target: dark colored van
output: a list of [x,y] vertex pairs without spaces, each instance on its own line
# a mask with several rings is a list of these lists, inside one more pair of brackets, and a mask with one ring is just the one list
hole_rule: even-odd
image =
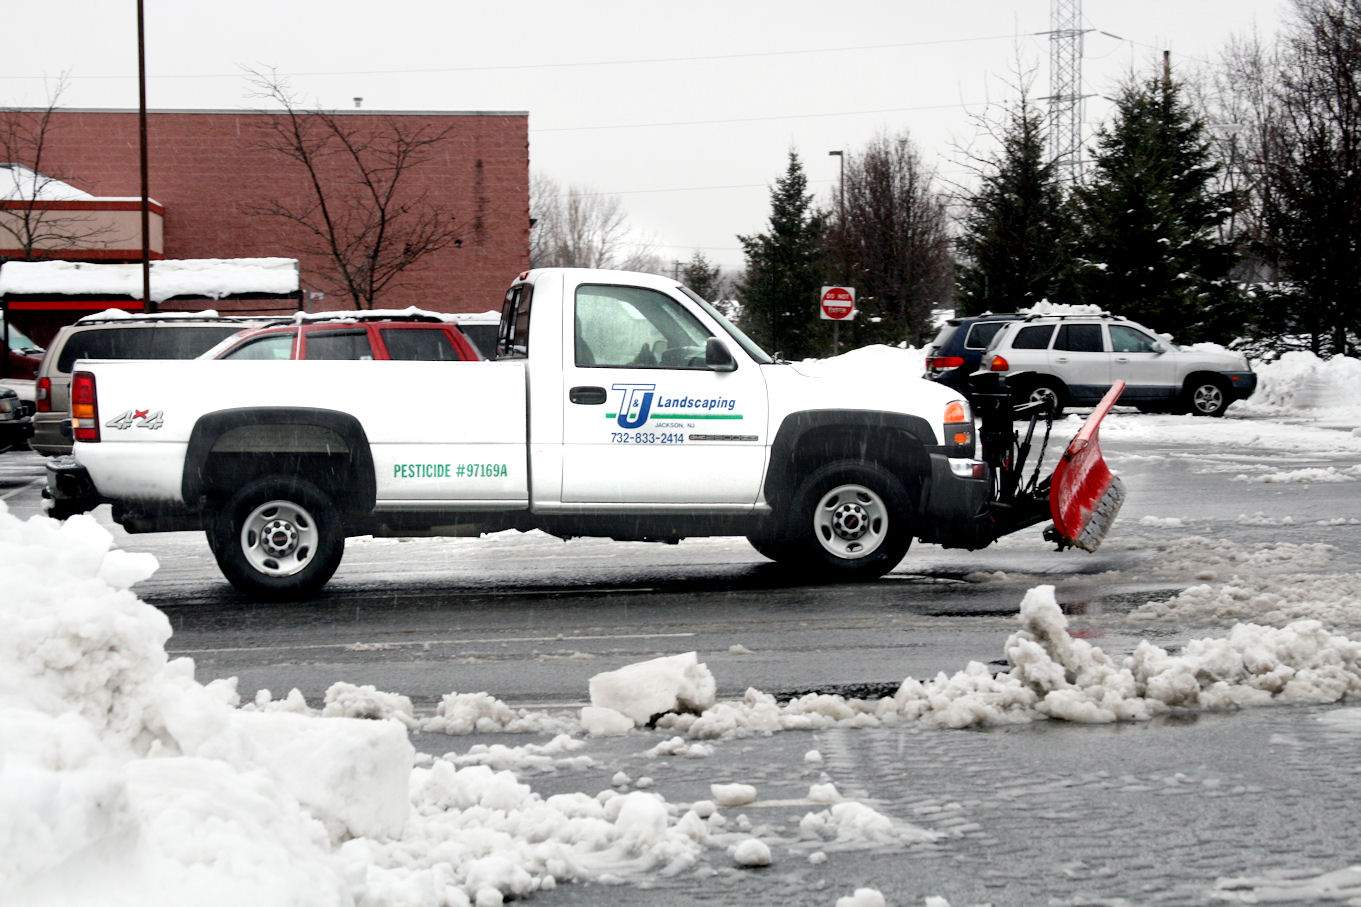
[[990,313],[982,315],[949,319],[926,350],[926,368],[923,377],[946,385],[969,397],[969,376],[979,369],[982,354],[1003,326],[1025,316],[1015,313]]

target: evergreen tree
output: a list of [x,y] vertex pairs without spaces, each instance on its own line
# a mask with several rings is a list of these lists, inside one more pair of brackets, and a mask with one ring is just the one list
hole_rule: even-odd
[[1032,108],[1025,93],[1008,114],[997,155],[988,163],[980,188],[970,197],[958,246],[962,255],[958,286],[960,313],[1011,312],[1045,300],[1061,301],[1058,286],[1064,263],[1067,217],[1063,189],[1053,162],[1047,155],[1042,113]]
[[680,281],[703,298],[711,302],[717,302],[723,295],[723,282],[718,265],[710,263],[702,252],[696,251],[690,260],[680,270]]
[[796,151],[790,150],[785,174],[777,180],[771,191],[771,212],[766,233],[740,237],[746,260],[746,272],[736,288],[741,305],[740,328],[770,352],[794,359],[825,354],[830,346],[828,329],[818,320],[818,302],[822,279],[823,242],[826,231],[827,216],[813,207],[804,171]]
[[1219,165],[1211,156],[1203,125],[1182,97],[1182,87],[1165,72],[1162,77],[1128,85],[1119,93],[1115,123],[1099,132],[1091,181],[1075,189],[1078,240],[1070,276],[1076,288],[1076,301],[1093,303],[1186,341],[1231,339],[1242,318],[1235,292],[1226,278],[1234,260],[1232,246],[1219,238],[1219,228],[1232,212],[1231,195],[1214,190]]

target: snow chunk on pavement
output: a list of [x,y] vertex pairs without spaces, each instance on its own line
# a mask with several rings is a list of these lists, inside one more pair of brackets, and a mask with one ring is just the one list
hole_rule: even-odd
[[698,661],[696,652],[689,653],[657,658],[593,676],[589,682],[590,699],[593,706],[610,709],[627,716],[638,726],[647,725],[655,716],[671,712],[701,712],[715,704],[716,682],[706,666]]
[[769,846],[759,839],[755,838],[748,838],[736,845],[732,850],[732,856],[737,864],[747,867],[762,867],[772,865],[772,856]]
[[752,785],[737,783],[715,783],[710,785],[711,794],[714,800],[719,806],[732,808],[750,804],[757,799],[757,789]]

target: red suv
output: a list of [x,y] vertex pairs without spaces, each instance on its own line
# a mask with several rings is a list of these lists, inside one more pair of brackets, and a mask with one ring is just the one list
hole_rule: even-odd
[[393,313],[345,313],[341,315],[288,321],[242,331],[224,340],[203,354],[200,358],[247,360],[283,360],[296,359],[319,360],[363,360],[468,361],[483,358],[456,325],[433,315],[416,315]]

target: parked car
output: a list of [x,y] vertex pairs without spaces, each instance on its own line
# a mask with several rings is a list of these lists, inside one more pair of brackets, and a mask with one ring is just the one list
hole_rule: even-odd
[[7,339],[5,358],[0,364],[0,378],[15,379],[35,379],[44,350],[10,323],[7,332],[4,318],[0,316],[0,340]]
[[453,321],[478,351],[484,359],[494,359],[496,355],[500,322],[500,311],[489,311],[484,313],[458,313],[446,314],[443,318]]
[[982,355],[999,330],[1008,323],[1025,317],[1014,313],[987,313],[977,316],[951,318],[942,327],[926,351],[926,368],[923,377],[946,385],[970,397],[969,376],[978,370]]
[[5,452],[13,448],[26,446],[32,434],[32,420],[24,411],[18,394],[12,388],[0,386],[0,452]]
[[1094,405],[1117,379],[1127,383],[1119,402],[1145,411],[1186,412],[1204,416],[1220,416],[1232,402],[1247,398],[1255,391],[1257,379],[1244,356],[1229,351],[1180,347],[1133,321],[1107,313],[1074,315],[1036,314],[1007,324],[997,333],[982,359],[982,370],[1001,374],[1019,402],[1049,400],[1056,415],[1066,406]]
[[470,361],[484,358],[457,325],[433,314],[402,312],[345,313],[303,317],[242,331],[225,339],[204,353],[199,358],[247,360],[334,360],[339,359],[364,360]]
[[72,446],[69,393],[70,377],[75,363],[81,359],[193,359],[222,339],[245,328],[267,323],[270,319],[202,314],[133,315],[117,312],[88,316],[60,329],[45,353],[39,367],[35,391],[36,412],[33,418],[33,449],[47,456],[70,454]]

